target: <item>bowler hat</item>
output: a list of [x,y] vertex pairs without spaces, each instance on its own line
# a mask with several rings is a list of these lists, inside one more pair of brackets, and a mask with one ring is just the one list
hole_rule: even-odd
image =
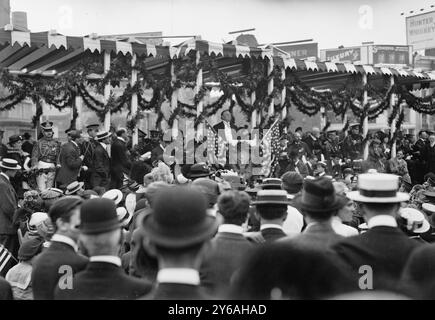
[[198,163],[200,164],[195,164],[190,167],[189,178],[192,179],[211,176],[210,175],[210,171],[206,164],[202,163]]
[[65,195],[72,195],[76,193],[78,191],[83,188],[84,184],[83,182],[73,181],[75,182],[70,183],[67,187],[65,193]]
[[114,202],[108,199],[100,198],[96,199],[90,199],[83,203],[80,214],[81,222],[80,228],[82,233],[88,235],[92,235],[104,233],[112,231],[121,228],[121,224],[119,220]]
[[192,246],[206,241],[212,238],[217,231],[220,219],[208,214],[207,213],[207,200],[196,188],[176,186],[158,194],[151,214],[145,216],[142,221],[142,225],[150,240],[157,245],[166,248],[183,248]]
[[340,200],[336,195],[335,189],[331,179],[324,177],[319,178],[311,180],[305,179],[304,184],[301,195],[295,197],[294,201],[297,207],[298,207],[309,212],[326,212],[335,210],[339,210],[341,204]]
[[287,196],[287,192],[284,190],[280,190],[270,189],[268,190],[262,190],[258,191],[256,200],[251,203],[254,205],[279,204],[284,205],[289,205],[290,201]]
[[19,141],[22,141],[23,140],[21,136],[17,135],[13,135],[9,137],[9,145],[11,145]]

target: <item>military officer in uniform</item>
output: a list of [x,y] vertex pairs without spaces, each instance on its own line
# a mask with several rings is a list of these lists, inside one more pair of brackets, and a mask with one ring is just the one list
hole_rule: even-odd
[[38,174],[36,178],[37,185],[40,192],[44,191],[49,188],[53,187],[56,173],[56,168],[58,164],[61,145],[59,141],[53,138],[54,133],[53,130],[53,122],[45,122],[41,124],[43,136],[35,145],[32,151],[32,169],[36,169],[41,170]]
[[344,139],[343,144],[343,151],[345,158],[349,159],[354,160],[362,158],[363,149],[363,145],[362,143],[364,139],[363,138],[359,133],[359,125],[357,124],[352,126],[351,127],[351,133]]

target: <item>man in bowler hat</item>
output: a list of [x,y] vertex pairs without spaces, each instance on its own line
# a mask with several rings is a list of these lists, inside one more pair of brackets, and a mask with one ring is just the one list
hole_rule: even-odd
[[59,279],[64,275],[68,276],[68,273],[72,273],[71,276],[87,267],[88,259],[78,253],[78,245],[80,218],[80,207],[83,201],[80,197],[72,196],[68,196],[59,200],[50,208],[49,215],[55,229],[55,233],[52,238],[50,246],[37,257],[33,267],[32,275],[34,300],[54,300],[54,291],[58,285]]
[[208,298],[200,287],[200,276],[198,271],[202,262],[204,253],[210,249],[209,241],[217,231],[220,219],[207,214],[207,201],[200,191],[190,187],[181,187],[177,186],[166,190],[157,194],[153,208],[153,212],[143,218],[142,227],[148,238],[143,244],[148,252],[157,257],[159,266],[156,288],[147,296],[143,299],[166,300],[200,300]]
[[55,300],[129,300],[136,299],[143,295],[148,293],[151,289],[151,284],[147,282],[126,275],[121,266],[121,260],[118,254],[123,240],[122,233],[121,224],[118,219],[115,205],[113,201],[103,198],[87,200],[82,206],[80,215],[81,221],[81,241],[83,245],[90,257],[89,262],[85,270],[76,274],[73,280],[72,287],[63,289],[60,285],[56,288],[55,295]]

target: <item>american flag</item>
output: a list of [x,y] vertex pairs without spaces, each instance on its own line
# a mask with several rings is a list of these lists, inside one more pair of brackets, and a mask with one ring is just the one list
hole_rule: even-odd
[[210,164],[218,164],[226,165],[226,152],[227,148],[221,137],[218,135],[208,121],[205,121],[207,133],[207,154],[208,160]]
[[273,174],[279,157],[280,148],[279,139],[280,135],[279,124],[279,119],[277,119],[272,125],[271,127],[263,137],[261,142],[262,154],[263,161],[262,166],[258,175],[262,175],[268,177]]
[[0,273],[2,273],[5,268],[5,267],[9,265],[8,262],[10,262],[11,259],[17,262],[17,261],[9,251],[2,245],[0,245]]

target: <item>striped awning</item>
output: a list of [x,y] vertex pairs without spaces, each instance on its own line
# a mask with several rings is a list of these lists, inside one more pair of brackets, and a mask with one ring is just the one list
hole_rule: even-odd
[[382,67],[382,68],[365,65],[356,65],[345,63],[319,62],[312,62],[277,56],[278,57],[273,57],[275,65],[286,69],[298,71],[321,71],[334,72],[375,75],[393,75],[401,77],[412,77],[420,79],[426,79],[433,80],[435,77],[432,73],[419,72],[408,70]]

